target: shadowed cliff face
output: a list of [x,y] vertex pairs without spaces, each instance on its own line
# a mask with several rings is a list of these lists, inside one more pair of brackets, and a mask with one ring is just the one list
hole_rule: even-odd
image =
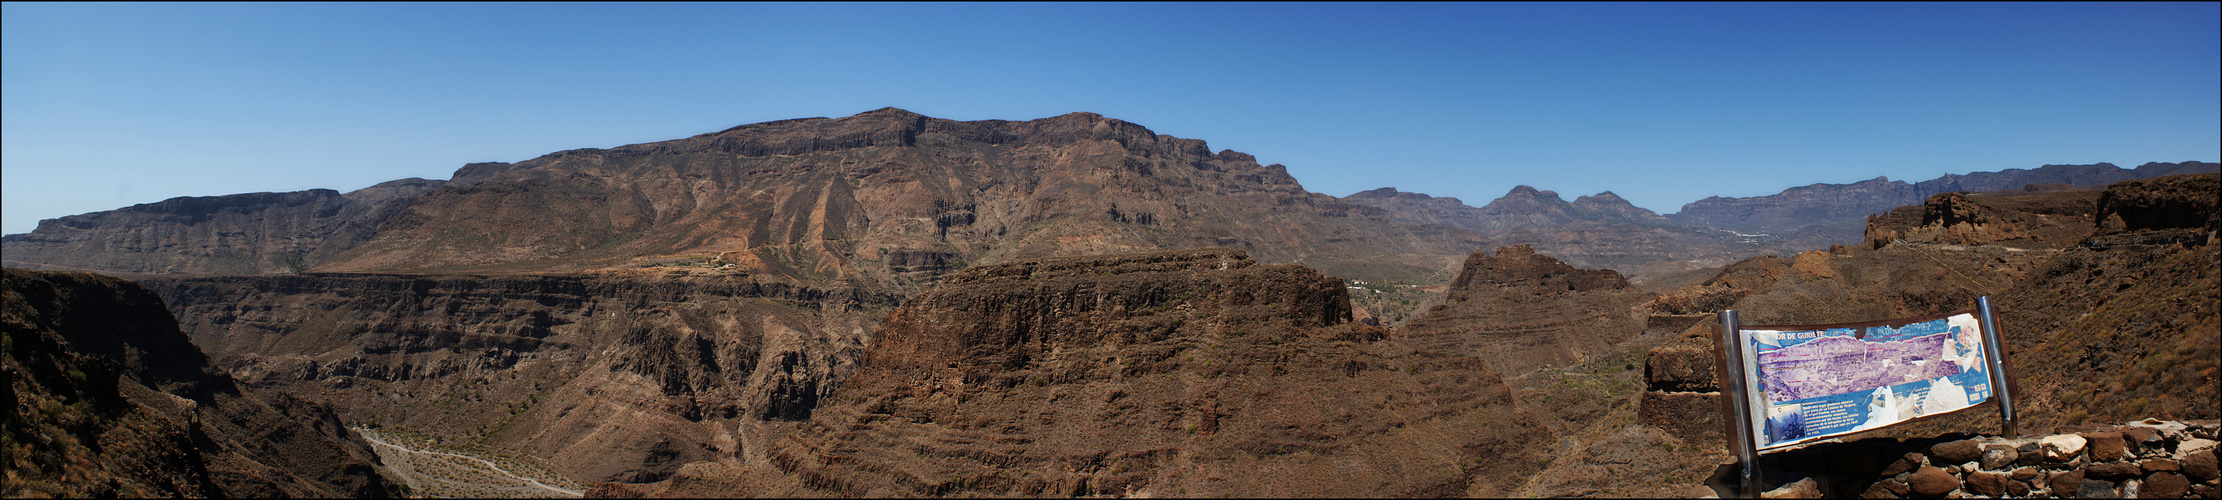
[[280,193],[256,193],[206,197],[183,197],[119,209],[45,220],[31,233],[6,237],[6,264],[21,268],[133,273],[258,274],[298,271],[314,265],[371,237],[377,226],[417,196],[445,182],[405,178],[344,194],[325,189]]
[[464,276],[322,275],[145,279],[178,312],[185,330],[224,368],[247,382],[332,404],[351,425],[396,427],[544,460],[554,471],[587,481],[654,479],[684,463],[736,452],[735,422],[806,420],[821,399],[854,367],[877,310],[893,306],[896,298],[841,288],[817,288],[756,279],[741,273],[697,270],[580,275]]
[[819,282],[863,279],[911,287],[953,269],[1017,258],[1224,245],[1247,249],[1272,262],[1302,262],[1339,273],[1414,276],[1441,271],[1448,261],[1384,258],[1404,254],[1461,255],[1465,233],[1447,228],[1415,229],[1388,222],[1377,210],[1303,190],[1279,165],[1260,166],[1252,156],[1232,151],[1211,152],[1202,141],[1161,136],[1133,124],[1083,112],[1024,122],[940,120],[890,108],[838,119],[819,118],[760,123],[680,140],[556,153],[518,163],[465,166],[451,183],[427,194],[366,243],[321,269],[339,271],[392,270],[510,271],[636,267],[656,258],[727,256],[768,273]]
[[381,497],[399,493],[374,468],[369,447],[347,431],[329,409],[279,393],[241,388],[208,364],[208,359],[183,336],[157,296],[130,282],[84,273],[57,273],[7,269],[0,276],[0,331],[6,337],[4,419],[0,419],[0,451],[10,469],[0,489],[11,497],[40,496]]
[[688,468],[669,482],[647,485],[607,485],[596,494],[905,496],[912,495],[1427,495],[1500,494],[1537,466],[1540,428],[1513,406],[1508,388],[1476,358],[1416,351],[1385,341],[1382,328],[1352,324],[1342,282],[1302,267],[1259,265],[1237,250],[1204,250],[1021,261],[962,270],[889,316],[856,376],[845,382],[811,421],[757,452]]

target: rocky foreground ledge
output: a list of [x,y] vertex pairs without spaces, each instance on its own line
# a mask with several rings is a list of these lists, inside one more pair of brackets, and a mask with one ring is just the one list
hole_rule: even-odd
[[[2149,419],[2116,425],[2096,424],[2055,429],[2055,434],[2008,439],[2000,436],[1956,437],[1920,440],[1871,439],[1840,443],[1827,443],[1764,456],[1760,460],[1765,484],[1780,485],[1760,495],[1764,498],[1858,497],[1863,498],[2216,498],[2222,491],[2222,472],[2218,472],[2216,438],[2222,422],[2212,420],[2183,422]],[[1714,489],[1723,492],[1734,476],[1731,465],[1715,476]]]

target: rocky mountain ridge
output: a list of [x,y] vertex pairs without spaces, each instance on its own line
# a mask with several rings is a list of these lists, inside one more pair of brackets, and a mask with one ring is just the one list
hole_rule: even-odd
[[2188,161],[2179,163],[2151,162],[2129,170],[2107,163],[2084,165],[2045,165],[2035,169],[2007,169],[2002,171],[1944,175],[1934,179],[1911,183],[1881,177],[1849,184],[1820,183],[1790,188],[1778,194],[1746,198],[1710,197],[1684,205],[1680,211],[1665,216],[1672,220],[1743,233],[1781,235],[1818,227],[1834,237],[1827,243],[1848,244],[1854,241],[1862,218],[1898,207],[1916,205],[1932,195],[1949,192],[1985,192],[2018,190],[2030,185],[2058,184],[2086,188],[2102,186],[2124,180],[2222,171],[2222,165],[2210,162]]
[[244,387],[210,365],[200,349],[191,344],[154,294],[128,281],[93,274],[5,269],[0,275],[0,332],[6,337],[5,382],[0,388],[0,457],[7,466],[0,488],[10,497],[186,496],[209,497],[395,497],[403,492],[375,470],[376,457],[359,437],[351,434],[329,408],[284,393]]
[[91,271],[115,273],[264,274],[301,271],[372,237],[378,226],[420,195],[446,182],[412,178],[386,182],[344,194],[326,189],[278,193],[253,193],[205,197],[182,197],[118,209],[44,220],[34,232],[5,236],[6,264],[16,268]]

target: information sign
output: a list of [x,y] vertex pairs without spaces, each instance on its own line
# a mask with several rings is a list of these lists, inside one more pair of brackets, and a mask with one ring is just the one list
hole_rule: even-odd
[[1776,449],[1968,408],[1992,400],[1994,384],[1986,350],[1991,349],[1975,310],[1962,313],[1861,324],[1741,327],[1739,343],[1748,415],[1747,422],[1757,450]]

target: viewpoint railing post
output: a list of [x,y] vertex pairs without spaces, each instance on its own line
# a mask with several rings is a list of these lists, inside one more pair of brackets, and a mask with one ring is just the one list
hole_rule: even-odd
[[1756,498],[1757,474],[1756,453],[1758,444],[1754,423],[1750,419],[1752,404],[1747,395],[1754,394],[1747,386],[1748,375],[1741,347],[1744,343],[1739,326],[1737,310],[1724,310],[1719,313],[1722,335],[1718,346],[1726,363],[1726,389],[1724,396],[1731,399],[1734,439],[1741,465],[1739,489],[1741,495]]
[[1992,390],[1996,397],[2000,412],[2002,436],[2010,439],[2018,437],[2017,417],[2014,411],[2014,402],[2012,390],[2007,379],[2003,337],[1994,315],[1993,309],[1987,296],[1977,298],[1981,327],[1986,343],[1990,348],[1985,349],[1985,361],[1989,369]]

